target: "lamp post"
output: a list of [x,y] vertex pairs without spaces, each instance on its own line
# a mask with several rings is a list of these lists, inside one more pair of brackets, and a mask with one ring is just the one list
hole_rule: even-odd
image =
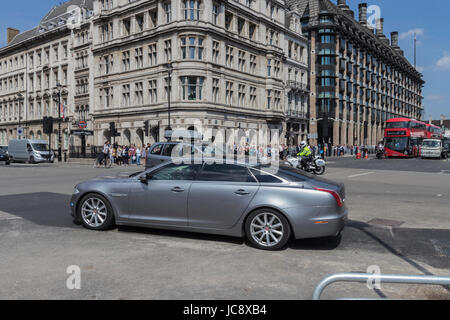
[[[173,69],[172,68],[172,63],[170,62],[165,66],[167,66],[168,78],[168,127],[168,131],[169,131],[173,130],[171,128],[171,78]],[[170,141],[170,137],[166,138]]]
[[59,163],[62,162],[62,150],[61,143],[62,145],[61,134],[61,94],[62,86],[58,81],[57,85],[58,95],[58,161]]
[[[20,93],[17,94],[17,99],[19,100],[18,107],[18,128],[20,128],[21,124],[21,101],[23,101],[23,95]],[[20,139],[21,139],[21,136],[17,137]]]

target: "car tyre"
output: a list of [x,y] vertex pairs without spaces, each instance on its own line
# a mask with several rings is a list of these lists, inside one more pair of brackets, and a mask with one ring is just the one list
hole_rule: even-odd
[[85,228],[91,230],[99,231],[103,231],[111,229],[115,226],[115,222],[114,213],[111,205],[108,200],[104,197],[98,194],[89,194],[84,196],[80,202],[78,208],[78,217]]
[[250,214],[246,220],[245,229],[246,236],[251,245],[259,249],[273,251],[283,249],[287,244],[291,236],[291,228],[287,219],[280,212],[270,209],[260,209]]

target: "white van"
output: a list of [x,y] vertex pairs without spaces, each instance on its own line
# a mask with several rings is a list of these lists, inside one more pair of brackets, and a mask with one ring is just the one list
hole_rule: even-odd
[[27,162],[31,163],[50,162],[54,163],[54,157],[53,153],[49,149],[48,141],[43,140],[39,140],[21,139],[19,140],[10,140],[9,142],[8,151],[11,162]]

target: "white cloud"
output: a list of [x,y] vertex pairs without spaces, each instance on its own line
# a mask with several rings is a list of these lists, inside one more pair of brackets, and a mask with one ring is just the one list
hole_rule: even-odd
[[407,31],[400,34],[399,37],[401,40],[414,37],[415,34],[417,37],[424,36],[425,32],[425,30],[421,28],[415,28],[417,29],[412,29]]
[[449,52],[445,52],[443,56],[437,61],[436,66],[439,69],[450,70],[450,54]]

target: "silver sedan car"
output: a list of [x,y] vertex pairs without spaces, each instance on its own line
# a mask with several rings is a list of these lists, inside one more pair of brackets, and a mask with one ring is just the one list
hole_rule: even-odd
[[237,163],[203,161],[196,163],[172,161],[146,171],[123,177],[98,178],[84,182],[76,186],[70,203],[71,213],[76,222],[91,230],[107,230],[117,225],[123,225],[216,234],[238,237],[247,237],[251,244],[257,248],[267,250],[283,249],[291,238],[298,239],[337,236],[344,227],[348,214],[345,202],[345,189],[343,185],[313,176],[286,165],[281,165],[276,172],[263,165],[249,165]]

